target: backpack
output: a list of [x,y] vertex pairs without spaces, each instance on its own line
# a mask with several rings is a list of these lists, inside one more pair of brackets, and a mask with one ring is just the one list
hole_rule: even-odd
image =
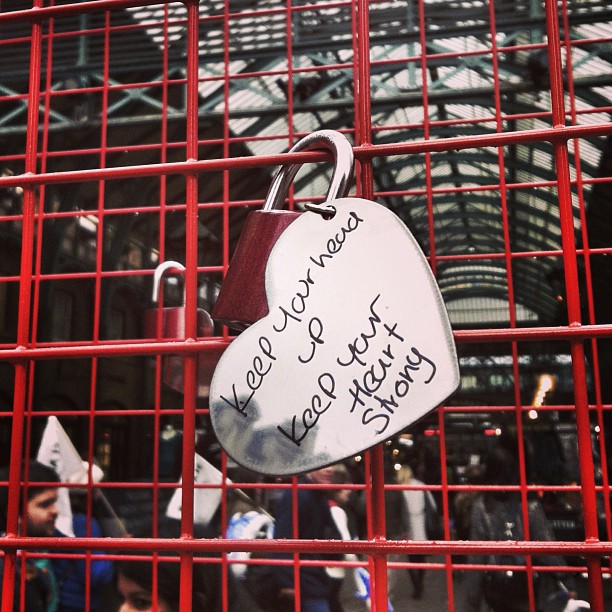
[[443,517],[438,512],[437,506],[430,490],[425,490],[423,491],[425,503],[425,528],[427,539],[432,540],[444,539],[444,530]]
[[[510,605],[517,610],[529,609],[529,597],[528,576],[526,571],[507,568],[508,569],[486,570],[484,590],[486,603],[494,609],[503,605],[505,610]],[[500,565],[525,566],[525,561],[524,557],[517,555],[491,555],[490,564]]]
[[[489,556],[488,565],[499,565],[518,566],[522,569],[494,569],[485,571],[484,590],[485,600],[490,607],[494,609],[501,607],[505,609],[529,610],[529,578],[526,570],[522,570],[526,565],[524,556],[511,554],[499,555],[493,554]],[[491,515],[485,511],[485,521],[488,528],[490,539],[494,540],[499,539],[518,540],[522,539],[522,524],[519,503],[503,502],[502,511]],[[491,524],[493,519],[499,522],[495,525]]]

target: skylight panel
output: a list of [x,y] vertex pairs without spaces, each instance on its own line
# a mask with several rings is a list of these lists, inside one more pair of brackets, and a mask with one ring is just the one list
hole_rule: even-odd
[[425,167],[421,164],[413,164],[402,167],[400,171],[395,173],[394,176],[398,187],[402,187],[406,183],[411,181],[417,177],[424,177]]
[[582,61],[574,61],[573,65],[574,77],[579,78],[582,76],[601,76],[605,74],[612,74],[612,67],[609,62],[606,61],[597,56],[590,54],[584,54],[585,56]]
[[[579,140],[579,150],[580,158],[582,162],[581,166],[582,176],[585,177],[589,175],[585,172],[584,163],[585,163],[596,171],[599,165],[601,157],[601,150],[591,142],[586,140]],[[576,152],[575,141],[569,141],[568,144],[570,151],[574,153]]]
[[[142,7],[129,7],[126,9],[139,24],[152,26],[146,29],[146,31],[153,41],[161,48],[166,44],[166,38],[164,29],[159,27],[165,23],[165,16],[166,4],[159,4]],[[187,9],[183,3],[173,2],[168,5],[168,41],[171,43],[181,39],[185,34],[186,30],[183,24],[172,26],[172,21],[181,21],[187,18]]]
[[603,38],[609,39],[611,34],[610,25],[607,21],[606,23],[599,23],[583,24],[573,29],[578,38],[588,40]]
[[[466,69],[455,73],[454,75],[445,80],[445,88],[454,89],[465,89],[479,87],[491,86],[491,80],[480,75],[476,70]],[[441,69],[439,74],[443,75],[445,71]]]
[[[437,48],[443,47],[447,53],[460,53],[482,51],[490,50],[490,45],[484,43],[484,41],[475,36],[460,36],[462,37],[442,38],[435,39]],[[440,48],[438,52],[442,53],[443,52]]]

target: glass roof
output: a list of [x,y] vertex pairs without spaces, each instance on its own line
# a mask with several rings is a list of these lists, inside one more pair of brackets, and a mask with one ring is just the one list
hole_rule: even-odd
[[[390,207],[405,222],[427,254],[439,257],[435,272],[455,325],[481,324],[488,311],[491,325],[508,320],[508,275],[514,279],[518,324],[549,323],[558,315],[559,291],[548,280],[559,273],[561,245],[555,186],[556,174],[552,145],[527,143],[508,146],[501,153],[494,147],[421,155],[375,159],[375,198]],[[396,0],[369,3],[372,118],[374,144],[540,129],[551,127],[551,103],[547,82],[544,17],[540,4],[527,0],[498,0],[495,4],[495,37],[491,36],[489,3],[479,0],[424,0],[425,36],[421,37],[417,3]],[[230,135],[245,142],[242,154],[267,155],[285,152],[291,144],[288,134],[301,134],[323,128],[351,130],[354,125],[353,23],[352,2],[321,3],[293,0],[290,21],[285,0],[208,0],[200,2],[200,117],[220,121],[228,110]],[[572,83],[566,99],[567,125],[591,125],[609,122],[612,96],[612,11],[607,0],[567,2],[572,56],[563,56]],[[135,65],[151,75],[161,72],[159,57],[167,44],[170,75],[184,71],[187,8],[180,2],[128,8],[112,18],[126,29],[117,45],[111,76],[117,80]],[[597,176],[605,138],[593,138],[570,144],[571,177],[582,184],[573,194],[576,230],[580,230],[580,203],[588,201],[593,176]],[[324,163],[302,168],[296,180],[295,196],[299,199],[324,195],[331,171]],[[74,43],[56,41],[54,76],[74,69]],[[91,71],[102,65],[100,41],[92,35],[87,52],[87,69]],[[15,57],[15,64],[2,80],[5,92],[17,87],[19,70],[26,72],[25,60]],[[56,29],[71,33],[92,24],[93,14],[84,23],[76,17],[57,20]],[[141,114],[160,113],[154,96],[140,95]],[[0,136],[15,129],[15,112],[9,117],[0,115]],[[506,226],[514,259],[509,274],[504,257]],[[110,109],[109,122],[121,117],[121,104]],[[60,129],[63,119],[59,113],[50,118]],[[181,108],[168,106],[168,114],[179,116]],[[287,112],[289,89],[293,105],[290,119]],[[122,48],[129,49],[129,62],[120,56]],[[430,219],[434,224],[435,244],[431,244]],[[231,37],[226,47],[224,17]],[[427,118],[422,99],[427,86]],[[428,56],[425,71],[420,63],[423,53]],[[426,188],[428,172],[432,187]],[[504,223],[502,197],[507,216]]]

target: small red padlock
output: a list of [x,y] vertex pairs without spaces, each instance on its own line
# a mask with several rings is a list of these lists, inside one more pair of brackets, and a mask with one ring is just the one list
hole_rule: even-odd
[[[153,308],[145,311],[145,336],[151,338],[184,340],[185,336],[185,293],[183,293],[183,305],[173,307]],[[207,397],[215,366],[223,349],[215,351],[204,351],[198,355],[198,376],[197,397]],[[180,393],[183,393],[184,380],[183,367],[184,358],[180,355],[167,355],[162,358],[162,383]],[[159,301],[162,280],[165,273],[169,271],[182,272],[186,268],[181,264],[174,261],[166,261],[155,269],[153,282],[152,301],[154,307]],[[197,312],[197,337],[212,336],[214,327],[213,321],[207,311],[198,307]]]
[[[212,312],[213,319],[236,329],[244,329],[267,315],[269,310],[265,292],[265,272],[270,252],[282,233],[302,212],[279,210],[283,204],[291,184],[301,164],[280,167],[274,178],[262,210],[250,212],[248,216],[219,294]],[[351,144],[341,133],[331,130],[321,130],[307,135],[290,149],[289,153],[322,148],[330,149],[334,156],[334,170],[326,198],[326,202],[347,196],[353,176],[354,158]],[[307,204],[304,208],[323,214],[333,214],[333,210],[323,204]]]

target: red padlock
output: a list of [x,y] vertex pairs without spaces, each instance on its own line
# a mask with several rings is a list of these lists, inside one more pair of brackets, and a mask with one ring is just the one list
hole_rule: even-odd
[[[160,339],[174,339],[181,340],[185,339],[185,296],[183,292],[183,305],[173,307],[153,308],[145,311],[145,337]],[[217,350],[201,352],[198,357],[198,374],[197,397],[207,397],[213,372],[224,347]],[[184,380],[183,367],[184,358],[180,355],[167,355],[162,358],[162,383],[180,393],[183,393]],[[153,281],[152,302],[154,306],[159,303],[160,290],[164,274],[169,271],[181,272],[186,269],[183,265],[174,261],[166,261],[155,269]],[[197,337],[212,336],[214,327],[213,321],[207,311],[198,307],[197,312]]]
[[[280,167],[274,178],[262,210],[249,213],[212,313],[213,319],[241,331],[267,315],[269,310],[265,292],[265,271],[269,255],[280,235],[302,212],[279,210],[283,204],[291,184],[301,164]],[[334,154],[334,170],[326,198],[326,202],[347,196],[353,176],[354,160],[352,146],[341,133],[331,130],[319,130],[303,138],[290,149],[290,153],[313,149],[327,148]],[[333,214],[333,210],[323,204],[307,204],[305,208],[321,214]]]

